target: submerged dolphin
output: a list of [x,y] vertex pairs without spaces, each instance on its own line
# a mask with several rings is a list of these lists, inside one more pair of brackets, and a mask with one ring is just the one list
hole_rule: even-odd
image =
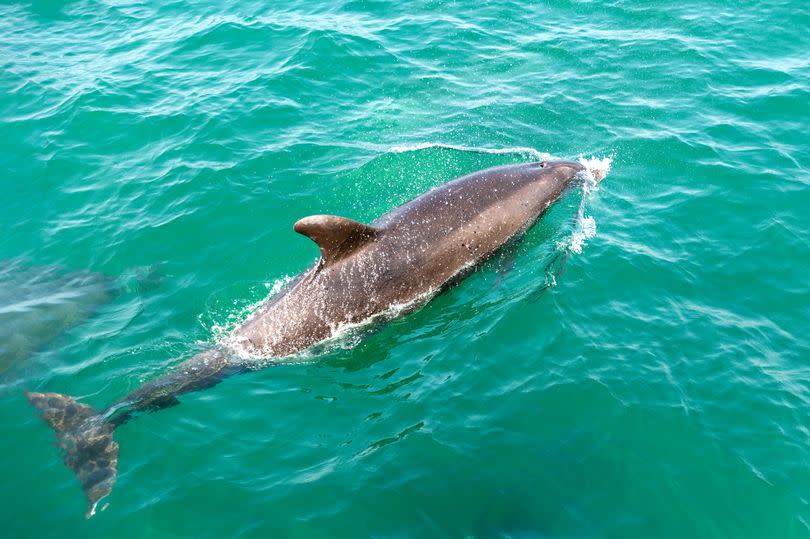
[[57,266],[32,265],[22,258],[0,261],[0,378],[18,369],[25,359],[44,349],[61,335],[97,314],[103,306],[122,294],[130,291],[133,285],[138,289],[143,290],[159,281],[159,275],[154,268],[136,268],[127,279],[115,279],[98,272],[83,270],[70,270]]
[[0,261],[0,375],[13,371],[24,360],[43,348],[60,335],[95,314],[101,306],[114,298],[116,290],[113,280],[100,273],[85,271],[67,271],[55,266],[35,266],[26,264],[20,259]]
[[332,336],[338,327],[367,319],[404,303],[415,307],[430,298],[432,293],[451,285],[513,238],[531,226],[585,168],[576,162],[556,160],[497,167],[467,175],[437,187],[386,214],[369,225],[336,216],[320,215],[307,217],[295,223],[294,230],[309,237],[320,247],[321,259],[297,277],[232,333],[229,345],[221,345],[185,361],[177,369],[142,386],[101,412],[68,396],[54,393],[27,393],[28,399],[55,431],[66,465],[74,471],[83,486],[88,503],[88,517],[94,513],[99,500],[110,493],[117,474],[118,444],[113,439],[114,429],[141,411],[152,411],[179,403],[178,395],[215,385],[226,376],[247,370],[248,364],[235,358],[246,356],[277,357],[292,355]]

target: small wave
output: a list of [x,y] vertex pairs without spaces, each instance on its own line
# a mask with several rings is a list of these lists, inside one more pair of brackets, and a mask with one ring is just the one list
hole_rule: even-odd
[[447,149],[466,152],[470,152],[492,154],[519,154],[528,155],[541,160],[554,158],[554,156],[545,152],[541,152],[531,147],[514,147],[500,148],[472,147],[468,146],[426,142],[409,145],[393,146],[387,150],[391,153],[403,153],[417,151],[434,148],[443,149]]

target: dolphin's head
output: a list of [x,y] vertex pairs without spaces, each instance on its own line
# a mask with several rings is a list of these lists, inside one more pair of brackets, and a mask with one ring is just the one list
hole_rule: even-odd
[[514,203],[527,207],[547,207],[567,188],[576,184],[578,179],[585,177],[579,174],[586,170],[584,166],[578,162],[565,160],[550,159],[546,160],[499,167],[493,170],[503,171],[501,175],[492,174],[488,176],[489,180],[480,184],[488,194],[486,198],[504,199],[509,198]]
[[580,172],[585,170],[584,166],[578,162],[565,160],[545,160],[535,164],[543,176],[553,175],[557,180],[566,184],[572,180]]

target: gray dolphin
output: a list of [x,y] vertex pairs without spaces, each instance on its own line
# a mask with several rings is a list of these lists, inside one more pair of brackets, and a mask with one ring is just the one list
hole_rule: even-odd
[[312,239],[319,246],[322,257],[234,330],[228,343],[201,353],[181,364],[177,369],[146,384],[100,412],[67,396],[54,393],[26,393],[29,400],[55,432],[66,465],[74,471],[83,486],[88,503],[87,517],[94,513],[99,500],[110,493],[117,474],[118,444],[113,439],[114,430],[139,412],[151,411],[178,404],[177,396],[215,385],[226,376],[250,369],[246,356],[281,357],[300,352],[334,335],[341,326],[360,322],[391,310],[391,306],[404,305],[414,308],[457,281],[534,223],[585,168],[577,162],[556,160],[489,168],[445,183],[400,206],[367,225],[341,217],[325,215],[309,216],[295,223],[294,230]]

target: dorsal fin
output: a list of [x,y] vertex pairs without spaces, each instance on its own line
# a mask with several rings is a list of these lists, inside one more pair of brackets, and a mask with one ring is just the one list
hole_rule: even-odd
[[348,255],[375,238],[378,232],[375,228],[346,218],[330,215],[312,215],[304,218],[295,223],[293,230],[310,238],[319,246],[324,263],[328,265],[337,261]]

